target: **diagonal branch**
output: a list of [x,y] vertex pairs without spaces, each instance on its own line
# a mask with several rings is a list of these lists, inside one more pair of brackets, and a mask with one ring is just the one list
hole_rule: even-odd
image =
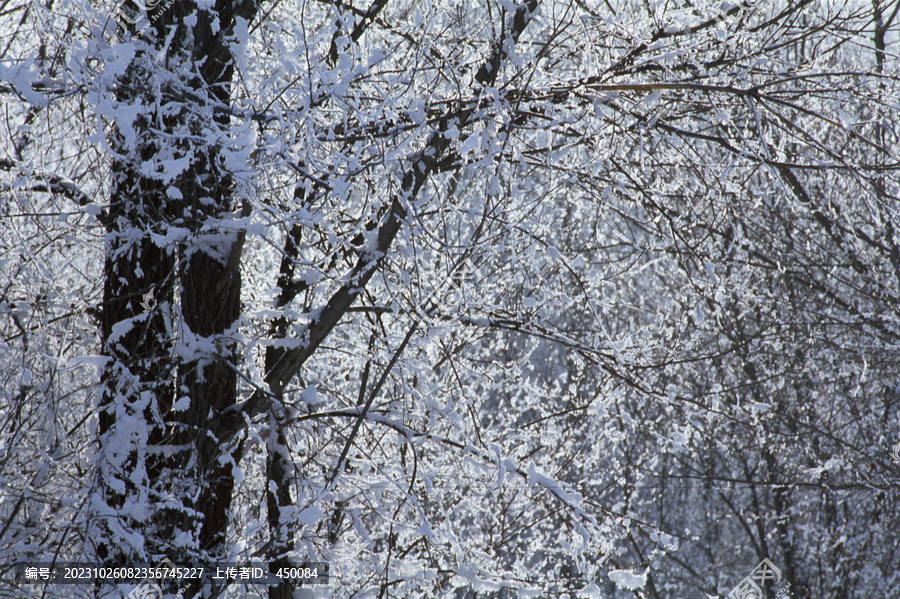
[[[274,395],[278,396],[323,342],[362,292],[382,262],[398,233],[407,214],[405,205],[417,196],[431,174],[443,168],[451,141],[440,132],[447,127],[447,121],[441,121],[438,131],[431,134],[423,149],[414,155],[409,168],[403,178],[399,194],[394,197],[387,213],[378,229],[375,247],[361,254],[355,266],[345,278],[345,282],[332,296],[316,318],[307,325],[301,336],[304,344],[285,352],[266,374],[265,380]],[[247,421],[267,408],[270,395],[257,391],[242,404],[236,405],[222,413],[220,422],[216,429],[219,433],[219,440],[223,444],[243,429]],[[508,57],[508,50],[511,46],[507,40],[500,40],[492,53],[475,75],[475,83],[483,87],[491,86],[495,82],[503,60]],[[516,43],[538,8],[538,0],[529,0],[517,8],[509,28],[511,42]],[[470,113],[463,116],[457,124],[460,129],[472,123],[475,115]]]

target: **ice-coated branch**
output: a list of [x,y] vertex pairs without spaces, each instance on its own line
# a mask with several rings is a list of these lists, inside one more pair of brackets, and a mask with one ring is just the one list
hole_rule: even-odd
[[[375,247],[361,254],[355,266],[345,278],[345,282],[331,297],[301,333],[301,346],[287,350],[266,374],[265,381],[277,396],[300,370],[342,318],[364,289],[371,278],[378,269],[397,235],[407,214],[406,205],[417,196],[430,175],[445,166],[445,157],[452,142],[439,131],[432,133],[424,147],[414,155],[404,176],[399,193],[392,199],[389,210],[377,230]],[[225,441],[241,431],[249,420],[266,409],[269,401],[269,395],[256,392],[242,404],[231,408],[222,415],[223,420],[217,428],[221,433],[220,440]],[[490,56],[475,75],[475,82],[483,87],[490,86],[496,80],[502,60],[508,55],[509,47],[505,40],[500,40]],[[537,0],[530,0],[517,8],[509,26],[510,38],[516,42],[539,6]],[[460,129],[469,125],[476,119],[473,113],[462,115],[457,124]]]

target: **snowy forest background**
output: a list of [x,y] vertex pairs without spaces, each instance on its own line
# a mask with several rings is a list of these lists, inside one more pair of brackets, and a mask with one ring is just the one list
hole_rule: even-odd
[[725,596],[766,557],[778,567],[793,599],[899,598],[900,549],[900,434],[900,80],[898,0],[471,0],[175,0],[169,4],[80,0],[0,1],[0,597],[123,597],[134,585],[23,585],[14,566],[23,561],[208,564],[220,561],[329,562],[334,579],[329,587],[166,585],[165,597],[574,597],[699,599]]

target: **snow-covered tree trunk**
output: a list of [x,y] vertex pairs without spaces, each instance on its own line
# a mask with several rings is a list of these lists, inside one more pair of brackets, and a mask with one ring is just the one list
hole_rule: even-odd
[[115,178],[109,208],[102,333],[108,362],[104,372],[105,389],[100,407],[100,454],[108,468],[101,468],[98,517],[102,523],[98,552],[101,557],[158,559],[162,553],[178,563],[221,557],[228,523],[235,464],[230,455],[235,446],[221,443],[214,423],[223,410],[238,403],[236,342],[241,306],[240,260],[244,239],[240,219],[250,215],[237,195],[232,169],[241,157],[232,152],[230,106],[233,71],[230,41],[237,18],[251,19],[255,5],[222,2],[214,6],[183,2],[162,17],[142,40],[132,27],[132,43],[117,47],[127,68],[115,81],[117,105],[113,171]]

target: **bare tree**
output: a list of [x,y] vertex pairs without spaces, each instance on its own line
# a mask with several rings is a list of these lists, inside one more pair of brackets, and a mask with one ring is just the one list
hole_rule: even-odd
[[[0,412],[0,564],[87,558],[122,564],[168,560],[184,565],[260,560],[276,570],[327,561],[333,594],[345,596],[496,596],[578,593],[650,597],[727,595],[765,557],[796,597],[898,597],[895,474],[889,451],[900,439],[896,382],[900,260],[893,224],[898,214],[897,0],[714,2],[663,1],[424,3],[197,1],[99,6],[81,0],[64,5],[2,4],[0,83],[7,135],[0,160],[3,225],[0,290],[3,380]],[[262,589],[209,580],[164,584],[171,595],[301,597],[307,586],[296,579]],[[100,583],[75,589],[83,595],[116,596],[130,585]]]

